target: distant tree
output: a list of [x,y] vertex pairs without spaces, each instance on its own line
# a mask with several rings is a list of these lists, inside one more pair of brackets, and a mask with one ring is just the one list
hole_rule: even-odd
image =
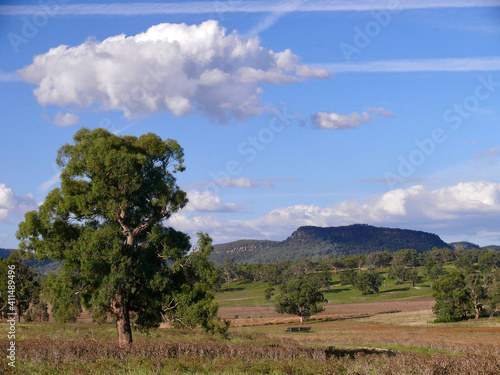
[[275,288],[273,287],[269,287],[265,289],[265,299],[266,301],[270,301],[271,299],[275,294]]
[[445,274],[446,274],[446,270],[445,270],[443,265],[444,264],[439,261],[428,260],[426,263],[425,268],[425,273],[429,278],[431,282],[431,286],[435,281],[439,279],[439,277]]
[[39,300],[39,301],[31,306],[26,313],[25,318],[25,320],[36,321],[34,320],[43,321],[49,321],[49,318],[48,307],[47,303],[41,300]]
[[491,281],[488,285],[487,290],[488,309],[489,309],[490,316],[493,316],[498,309],[500,309],[500,272],[496,272]]
[[485,272],[493,270],[496,270],[500,268],[500,251],[490,250],[486,249],[481,251],[482,252],[478,255],[478,259],[477,261],[480,272]]
[[475,313],[475,319],[477,320],[482,312],[487,298],[486,289],[483,283],[483,278],[481,274],[477,273],[472,273],[465,276],[465,283],[468,293],[469,299],[471,303]]
[[392,260],[392,255],[387,251],[383,251],[385,252],[374,252],[369,254],[366,259],[366,264],[370,267],[377,269],[375,268],[389,267]]
[[333,258],[330,263],[331,270],[332,269],[333,269],[335,274],[337,274],[338,271],[347,268],[346,264],[344,260],[340,258]]
[[396,280],[396,284],[403,284],[408,281],[409,281],[409,274],[408,271],[410,270],[402,266],[391,266],[387,275],[391,278]]
[[420,262],[420,257],[418,253],[415,249],[403,249],[394,253],[393,256],[392,265],[398,267],[404,267],[413,268],[419,266]]
[[357,289],[361,291],[363,295],[375,293],[378,293],[380,287],[383,283],[384,279],[381,275],[374,271],[370,271],[366,272],[363,272],[356,277],[355,285]]
[[410,281],[412,289],[413,288],[414,288],[416,283],[420,282],[421,278],[421,277],[419,274],[417,269],[406,269],[406,277],[408,281]]
[[463,270],[467,273],[471,273],[475,271],[475,266],[474,266],[477,261],[477,257],[475,257],[473,253],[469,250],[458,256],[455,262],[455,266],[459,269]]
[[228,287],[229,287],[230,283],[230,281],[234,279],[236,275],[236,266],[234,261],[232,258],[228,258],[224,260],[224,264],[221,268],[221,272],[223,277],[226,282]]
[[309,275],[307,278],[311,284],[315,286],[316,288],[321,289],[329,287],[331,283],[331,273],[328,271],[321,271],[323,272],[319,272]]
[[448,274],[441,276],[432,286],[433,292],[433,296],[436,301],[433,310],[437,317],[436,322],[451,322],[466,319],[471,311],[472,306],[467,288],[464,274],[455,270]]
[[320,304],[327,303],[327,301],[321,292],[307,281],[304,279],[297,279],[281,285],[279,293],[276,298],[276,312],[281,313],[286,313],[299,316],[301,324],[312,315],[325,310]]
[[[0,259],[0,294],[3,305],[1,309],[5,317],[7,312],[16,314],[17,321],[21,321],[21,318],[29,308],[31,303],[38,300],[41,287],[36,277],[36,273],[32,267],[23,263],[23,259],[21,255],[18,251],[14,251],[7,259]],[[13,303],[9,303],[8,293],[9,289],[15,290],[15,299]]]
[[343,285],[355,285],[356,280],[358,275],[356,271],[352,269],[347,269],[349,270],[345,270],[340,273],[340,283]]

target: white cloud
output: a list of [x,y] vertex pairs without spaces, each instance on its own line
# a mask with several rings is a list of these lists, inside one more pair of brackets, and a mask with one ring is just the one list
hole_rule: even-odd
[[195,190],[188,191],[188,198],[189,202],[184,209],[187,212],[242,212],[242,207],[236,204],[232,203],[222,203],[219,196],[214,196],[212,192],[206,191],[201,193]]
[[65,127],[73,125],[79,123],[80,121],[79,117],[73,114],[69,113],[62,114],[59,110],[54,117],[53,124],[59,127]]
[[306,77],[326,78],[330,74],[322,69],[316,69],[297,64],[300,59],[289,50],[276,53],[261,46],[258,37],[248,38],[233,32],[229,34],[214,19],[198,25],[174,24],[165,23],[153,26],[145,32],[132,36],[118,35],[99,42],[90,39],[75,48],[62,45],[35,57],[32,64],[18,71],[24,80],[37,86],[33,92],[41,105],[54,104],[62,107],[72,105],[83,107],[96,107],[101,110],[121,110],[128,119],[160,111],[168,111],[177,117],[196,111],[223,122],[233,117],[239,119],[260,114],[266,107],[261,104],[262,84],[282,84],[296,82]]
[[321,111],[312,116],[312,121],[313,127],[317,129],[334,129],[338,130],[342,129],[353,128],[360,126],[361,124],[372,120],[374,116],[366,112],[362,112],[361,114],[354,112],[350,113],[352,114],[344,115],[332,112]]
[[360,114],[356,112],[352,112],[351,114],[345,115],[333,112],[323,111],[318,112],[311,117],[312,123],[312,127],[316,129],[333,129],[338,130],[358,127],[362,124],[373,120],[376,117],[371,113],[383,115],[386,118],[394,117],[393,113],[382,107],[368,107],[365,111]]
[[37,203],[35,199],[31,194],[20,196],[15,195],[12,189],[7,187],[5,184],[0,184],[0,222],[4,221],[5,222],[11,221],[15,217],[20,217],[26,212],[37,208]]
[[500,215],[500,183],[481,181],[464,182],[451,186],[430,190],[421,185],[417,185],[404,189],[396,189],[364,201],[344,201],[333,206],[324,208],[314,205],[297,205],[275,209],[262,216],[252,220],[232,220],[219,218],[214,215],[189,217],[183,214],[176,214],[169,223],[179,229],[194,233],[198,231],[208,231],[218,243],[244,238],[273,239],[283,239],[298,227],[303,225],[334,226],[357,223],[425,230],[445,236],[453,236],[458,239],[468,236],[479,236],[483,233],[491,233],[498,232],[498,219]]

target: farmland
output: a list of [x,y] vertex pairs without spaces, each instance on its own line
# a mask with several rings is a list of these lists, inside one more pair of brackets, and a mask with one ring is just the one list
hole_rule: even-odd
[[[116,342],[115,326],[111,323],[98,325],[90,322],[89,316],[84,313],[76,324],[49,322],[18,323],[16,366],[10,373],[17,374],[237,374],[245,373],[262,374],[497,374],[500,370],[500,317],[445,324],[430,323],[434,318],[431,308],[434,303],[425,280],[414,289],[388,282],[377,295],[364,296],[349,286],[337,285],[334,277],[333,286],[324,292],[328,300],[325,311],[312,317],[306,324],[312,328],[310,332],[286,333],[284,328],[298,324],[298,316],[276,314],[271,303],[263,298],[264,284],[235,282],[223,287],[217,298],[221,305],[219,316],[231,320],[232,325],[226,337],[211,336],[195,331],[160,328],[146,334],[134,329],[134,345],[129,348],[120,348]],[[1,351],[7,350],[7,325],[1,323]],[[4,355],[0,364],[2,369],[8,368]]]

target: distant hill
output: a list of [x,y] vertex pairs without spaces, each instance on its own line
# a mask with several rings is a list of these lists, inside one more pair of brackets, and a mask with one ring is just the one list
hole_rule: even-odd
[[353,225],[327,228],[311,226],[304,226],[299,228],[289,237],[283,241],[253,240],[241,240],[214,246],[214,250],[210,257],[216,265],[222,264],[226,258],[233,258],[236,263],[267,263],[286,260],[298,260],[305,257],[317,259],[329,254],[341,255],[364,254],[380,251],[394,252],[404,248],[413,248],[420,252],[428,251],[434,247],[443,248],[452,248],[435,234],[419,231],[403,229],[376,227],[364,224],[355,224]]
[[12,251],[14,251],[14,249],[6,249],[0,248],[0,258],[6,259],[7,258],[10,256]]
[[491,250],[500,251],[500,246],[498,245],[489,245],[481,247],[481,249],[487,249]]
[[[33,267],[39,276],[47,276],[52,273],[59,273],[62,268],[62,264],[59,262],[51,260],[48,260],[43,263],[35,260],[36,261],[28,261],[23,263]],[[0,258],[7,259],[15,249],[0,249]]]
[[464,241],[458,241],[460,242],[455,242],[448,244],[455,250],[466,250],[478,249],[482,248],[478,245],[470,242]]

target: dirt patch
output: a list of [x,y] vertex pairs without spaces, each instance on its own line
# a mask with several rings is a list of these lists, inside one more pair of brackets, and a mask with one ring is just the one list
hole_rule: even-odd
[[[390,301],[366,303],[355,303],[332,305],[327,305],[324,312],[316,315],[315,317],[332,317],[353,316],[370,315],[379,314],[383,312],[395,312],[393,311],[403,312],[423,310],[427,310],[431,309],[435,302],[432,300],[415,300],[410,301]],[[291,322],[296,317],[286,314],[279,314],[275,312],[275,308],[271,306],[251,306],[249,307],[220,307],[218,314],[221,318],[228,319],[233,319],[237,316],[239,320],[266,319],[284,319]]]

